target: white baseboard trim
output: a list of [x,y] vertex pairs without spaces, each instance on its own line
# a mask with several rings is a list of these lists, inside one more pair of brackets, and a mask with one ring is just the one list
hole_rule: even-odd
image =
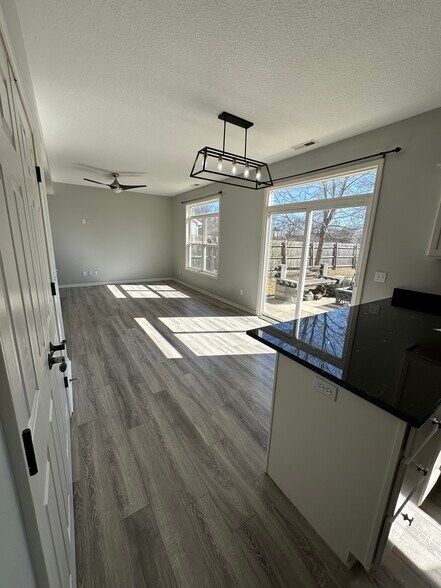
[[141,283],[145,282],[172,281],[176,280],[172,277],[165,277],[161,278],[146,278],[140,279],[118,280],[100,281],[84,283],[78,283],[58,285],[60,289],[66,288],[77,287],[83,287],[104,285],[121,284]]
[[248,308],[214,294],[210,292],[192,285],[184,281],[177,278],[171,278],[172,280],[198,292],[222,302],[240,309],[257,317],[255,310]]

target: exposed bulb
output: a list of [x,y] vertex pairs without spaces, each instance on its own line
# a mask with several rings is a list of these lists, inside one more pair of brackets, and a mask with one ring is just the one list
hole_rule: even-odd
[[219,156],[218,160],[217,169],[220,173],[223,169],[223,160],[222,156]]
[[261,169],[262,168],[258,167],[256,173],[256,180],[259,181],[260,181],[262,177]]
[[235,159],[233,159],[231,171],[233,175],[236,175],[237,171],[237,163]]
[[244,169],[244,174],[243,174],[245,178],[248,178],[250,174],[250,168],[248,163],[247,163]]
[[122,188],[112,188],[112,192],[117,193],[121,193],[123,191]]

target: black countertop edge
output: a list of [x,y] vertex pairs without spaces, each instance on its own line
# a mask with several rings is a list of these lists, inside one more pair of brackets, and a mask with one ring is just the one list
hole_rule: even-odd
[[441,398],[434,408],[427,414],[418,419],[406,414],[375,397],[367,394],[349,383],[318,367],[290,353],[283,347],[269,341],[259,335],[259,331],[263,328],[258,328],[247,331],[247,335],[267,346],[279,353],[298,363],[304,367],[348,390],[363,399],[375,405],[412,426],[418,429],[424,425],[427,420],[431,417],[441,404]]

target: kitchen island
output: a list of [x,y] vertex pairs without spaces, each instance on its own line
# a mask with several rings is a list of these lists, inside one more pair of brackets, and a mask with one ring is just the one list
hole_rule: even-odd
[[274,385],[272,418],[268,452],[267,473],[318,532],[344,563],[350,566],[358,559],[368,570],[380,564],[386,547],[392,526],[404,529],[409,522],[405,507],[409,499],[420,505],[439,475],[441,442],[440,425],[441,409],[441,297],[396,289],[393,298],[339,309],[331,312],[252,330],[248,334],[277,351],[277,366]]

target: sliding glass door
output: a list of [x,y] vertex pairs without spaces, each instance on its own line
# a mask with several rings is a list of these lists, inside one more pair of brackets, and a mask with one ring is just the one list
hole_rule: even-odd
[[262,296],[261,313],[279,322],[327,311],[358,302],[360,281],[363,276],[368,246],[374,199],[378,185],[378,166],[363,170],[319,179],[282,188],[272,189],[269,193],[266,215],[265,256],[262,271]]
[[[297,299],[297,289],[293,285],[298,284],[300,276],[300,264],[305,233],[306,212],[290,212],[281,214],[270,214],[269,219],[269,239],[267,249],[268,253],[265,292],[264,314],[282,320],[288,320],[292,318]],[[292,283],[293,287],[288,287],[287,283]]]

